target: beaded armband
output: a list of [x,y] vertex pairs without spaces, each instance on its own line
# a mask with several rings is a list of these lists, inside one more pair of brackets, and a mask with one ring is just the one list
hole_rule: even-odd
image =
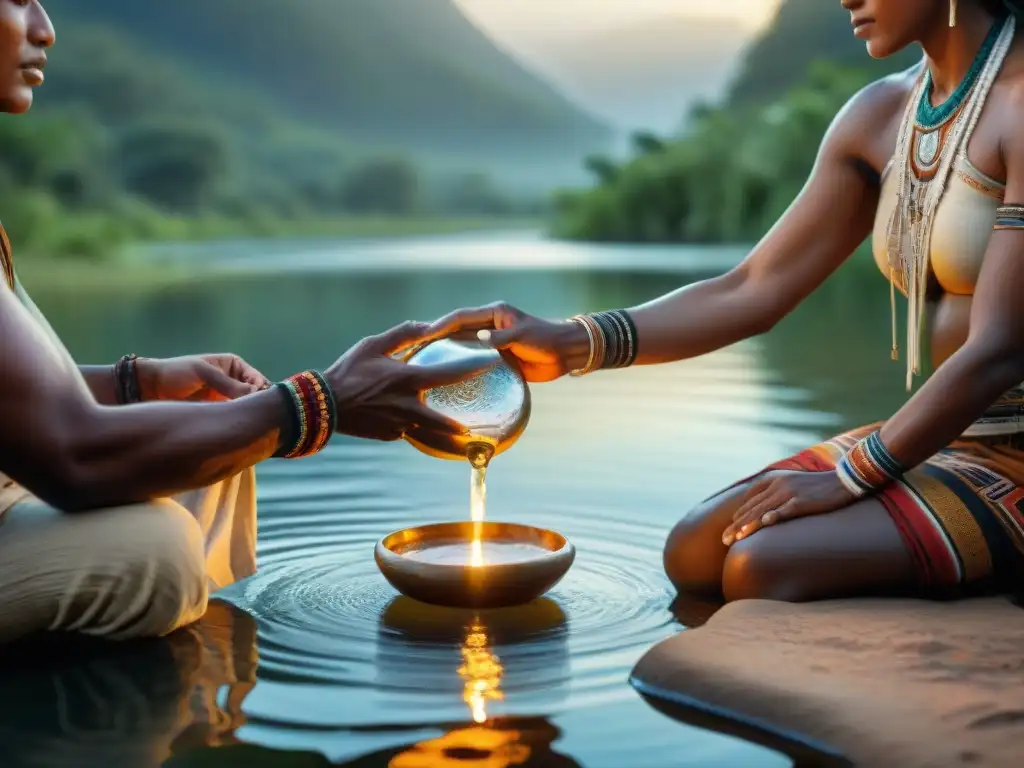
[[625,368],[631,366],[636,360],[638,347],[636,327],[629,313],[625,309],[608,311],[574,316],[571,320],[580,324],[586,329],[590,342],[590,351],[587,364],[582,368],[570,373],[575,376],[582,376],[599,369]]
[[327,382],[319,372],[310,370],[295,375],[274,385],[284,394],[291,408],[291,427],[275,456],[281,458],[300,458],[311,455],[323,449],[335,431],[336,417],[334,398]]
[[115,394],[119,404],[125,404],[138,403],[142,401],[141,392],[138,379],[137,366],[138,357],[134,354],[129,354],[122,357],[114,366],[113,372],[115,387]]
[[996,219],[993,230],[1024,230],[1024,205],[1020,204],[1006,204],[999,206],[996,210]]
[[895,459],[882,442],[880,432],[876,430],[865,438],[857,442],[854,446],[840,461],[836,467],[836,472],[843,485],[854,495],[859,498],[879,490],[890,483],[900,478],[906,471]]

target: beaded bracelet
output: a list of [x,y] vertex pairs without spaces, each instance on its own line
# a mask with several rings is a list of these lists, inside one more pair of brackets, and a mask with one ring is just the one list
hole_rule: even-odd
[[114,366],[113,373],[115,384],[115,395],[119,404],[138,403],[142,401],[141,392],[138,379],[137,365],[138,357],[134,354],[123,355]]
[[878,490],[901,477],[907,471],[891,454],[881,440],[880,431],[876,430],[855,444],[836,466],[836,472],[844,487],[858,498],[865,496]]
[[570,373],[576,376],[582,376],[599,369],[610,369],[630,367],[635,361],[638,353],[637,332],[632,317],[625,309],[608,311],[574,316],[571,320],[581,324],[587,331],[591,346],[587,364],[582,368]]
[[292,418],[281,447],[275,457],[293,459],[311,455],[323,449],[335,431],[336,415],[334,397],[326,380],[318,371],[311,370],[302,372],[273,385],[284,394],[289,405]]

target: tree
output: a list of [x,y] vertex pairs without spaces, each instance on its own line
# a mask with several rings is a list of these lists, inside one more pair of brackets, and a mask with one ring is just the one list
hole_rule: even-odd
[[117,154],[121,163],[125,186],[128,190],[170,210],[194,212],[211,202],[220,185],[227,177],[230,165],[226,140],[220,131],[212,125],[186,121],[137,123],[120,138]]
[[403,158],[380,158],[368,162],[356,169],[344,183],[342,194],[343,206],[350,211],[360,213],[373,213],[397,215],[410,214],[419,209],[420,181],[416,166]]

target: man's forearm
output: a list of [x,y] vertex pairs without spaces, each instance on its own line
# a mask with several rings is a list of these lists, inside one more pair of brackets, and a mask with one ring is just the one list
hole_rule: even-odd
[[79,369],[89,388],[97,402],[103,405],[118,405],[113,365],[105,366],[80,365]]
[[275,454],[291,417],[287,403],[279,391],[272,389],[223,403],[144,403],[120,407],[92,406],[88,413],[72,416],[59,464],[45,477],[39,477],[37,494],[65,510],[98,508],[149,500],[216,483]]

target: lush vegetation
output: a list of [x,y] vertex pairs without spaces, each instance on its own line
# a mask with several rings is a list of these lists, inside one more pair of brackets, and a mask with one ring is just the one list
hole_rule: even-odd
[[411,149],[449,152],[486,159],[501,154],[511,161],[536,160],[539,152],[552,158],[595,148],[609,137],[605,128],[500,50],[463,16],[451,0],[315,0],[283,4],[277,0],[179,0],[153,3],[134,0],[45,0],[61,27],[72,30],[84,23],[99,24],[121,38],[141,45],[145,50],[189,66],[192,90],[211,85],[245,90],[280,112],[364,142],[385,143]]
[[622,162],[598,155],[589,157],[586,165],[596,179],[593,188],[560,192],[556,200],[553,229],[561,237],[607,241],[656,242],[731,242],[756,240],[786,210],[804,183],[812,167],[821,138],[838,111],[855,92],[880,75],[907,64],[907,55],[881,63],[870,60],[850,33],[848,18],[837,5],[813,0],[787,0],[772,28],[749,49],[745,64],[729,96],[720,106],[702,105],[693,111],[683,135],[666,139],[647,134],[636,134],[632,155]]
[[[497,184],[501,162],[543,164],[542,146],[565,153],[574,141],[580,150],[600,144],[605,130],[522,69],[471,27],[447,0],[432,0],[412,6],[398,0],[311,1],[289,8],[262,0],[219,0],[216,10],[194,0],[158,4],[103,0],[87,3],[47,0],[59,35],[36,106],[28,116],[0,117],[0,214],[17,250],[98,258],[131,241],[206,238],[231,235],[326,234],[440,231],[512,218],[533,219],[544,210],[535,193]],[[458,145],[463,150],[457,163],[440,161],[443,151]],[[431,26],[414,35],[409,12]]]

